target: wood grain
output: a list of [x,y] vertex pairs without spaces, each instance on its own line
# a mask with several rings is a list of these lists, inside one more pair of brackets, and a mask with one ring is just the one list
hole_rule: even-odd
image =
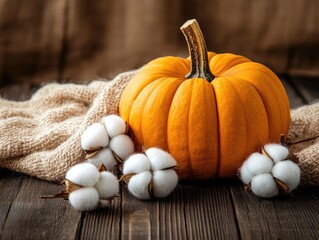
[[29,98],[31,93],[31,87],[29,83],[26,83],[22,84],[18,84],[10,85],[0,88],[0,97],[10,100],[21,101],[25,100]]
[[139,201],[126,192],[123,193],[122,212],[122,235],[123,239],[148,239],[152,238],[163,239],[237,239],[238,235],[236,225],[236,220],[234,216],[229,188],[228,184],[221,181],[215,181],[213,182],[193,184],[188,183],[180,184],[174,192],[169,198],[161,200],[147,201]]
[[127,192],[126,188],[123,188],[122,193],[122,210],[121,239],[151,239],[152,236],[158,236],[159,225],[158,218],[160,213],[159,210],[159,201],[142,201],[137,199],[131,195]]
[[288,77],[282,76],[281,75],[280,79],[285,88],[286,91],[289,99],[290,107],[292,109],[294,109],[301,106],[305,104],[305,100],[299,95],[289,82],[289,79],[286,78]]
[[8,215],[12,206],[12,204],[17,195],[20,190],[23,179],[23,178],[24,177],[19,174],[14,174],[8,170],[2,169],[0,169],[0,190],[1,188],[0,195],[0,238],[2,235],[2,231]]
[[52,195],[60,191],[61,191],[61,186],[51,183],[31,178],[32,177],[26,177],[23,181],[20,189],[17,195],[14,199],[3,227],[1,238],[6,239],[74,239],[77,233],[81,218],[81,213],[72,209],[68,202],[61,199],[49,199],[51,200],[40,199],[41,195]]
[[319,100],[319,91],[318,80],[317,78],[303,77],[292,77],[292,83],[304,97],[308,103],[311,103],[317,100]]
[[317,217],[319,213],[319,202],[314,192],[319,192],[318,188],[313,191],[308,191],[305,189],[300,189],[289,195],[268,200],[259,198],[248,192],[245,192],[241,184],[237,184],[233,183],[231,187],[232,196],[233,198],[238,225],[242,239],[319,239],[319,218]]
[[229,189],[229,182],[220,180],[216,181],[184,185],[183,188],[183,200],[185,203],[185,213],[187,228],[187,235],[189,239],[239,239],[237,228],[236,219],[233,210],[232,201]]
[[103,209],[98,209],[91,212],[86,213],[82,213],[83,215],[83,219],[80,232],[79,239],[119,239],[121,234],[121,201],[120,197],[113,200],[111,204],[107,207]]

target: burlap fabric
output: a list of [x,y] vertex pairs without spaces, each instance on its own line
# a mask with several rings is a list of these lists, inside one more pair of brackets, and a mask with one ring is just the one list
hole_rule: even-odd
[[[39,90],[29,101],[21,102],[16,102],[0,99],[0,167],[10,169],[50,181],[61,181],[67,169],[74,164],[84,160],[84,155],[80,145],[80,137],[85,128],[92,123],[98,121],[104,116],[114,113],[118,113],[118,106],[121,93],[127,83],[136,72],[133,71],[121,74],[111,81],[94,81],[88,85],[62,84],[49,84]],[[319,134],[319,103],[311,105],[290,112],[292,120],[288,140],[292,141],[313,136]],[[295,145],[291,149],[297,157],[302,171],[302,183],[308,185],[319,185],[319,139]]]
[[[298,109],[291,111],[291,121],[290,128],[288,136],[288,141],[296,141],[309,138],[314,137],[319,135],[319,102],[304,106]],[[293,145],[290,148],[299,161],[299,165],[301,169],[302,173],[302,184],[307,185],[319,185],[319,137],[316,139]]]
[[43,87],[37,91],[29,101],[21,102],[16,102],[0,99],[0,167],[10,169],[43,179],[53,181],[61,181],[68,167],[84,160],[84,156],[80,146],[80,138],[82,133],[87,126],[94,122],[100,121],[103,116],[114,113],[118,113],[118,108],[120,96],[126,84],[136,72],[132,71],[121,74],[111,81],[94,81],[88,85],[62,84],[50,84]]

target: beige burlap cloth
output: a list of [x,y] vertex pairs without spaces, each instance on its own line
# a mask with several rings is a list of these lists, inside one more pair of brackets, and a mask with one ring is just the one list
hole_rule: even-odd
[[17,102],[0,99],[0,167],[9,169],[37,177],[43,179],[53,181],[61,181],[67,169],[74,164],[84,160],[84,156],[80,146],[80,138],[82,133],[88,125],[94,122],[98,122],[104,116],[114,113],[118,113],[118,108],[120,96],[127,83],[136,72],[132,71],[121,74],[111,81],[94,81],[88,85],[64,84],[50,84],[43,87],[36,92],[29,101],[21,102]]
[[[49,84],[37,91],[29,101],[21,102],[16,102],[0,99],[0,167],[9,169],[52,181],[61,181],[67,169],[72,165],[84,160],[84,155],[80,145],[80,137],[85,128],[92,123],[98,121],[104,116],[114,113],[118,113],[118,107],[120,96],[127,83],[136,72],[132,71],[121,74],[111,81],[94,81],[88,85],[62,84]],[[319,135],[319,103],[292,110],[291,118],[292,118],[289,140],[294,140]],[[299,160],[303,175],[302,180],[303,184],[319,185],[319,139],[292,146],[292,150]]]

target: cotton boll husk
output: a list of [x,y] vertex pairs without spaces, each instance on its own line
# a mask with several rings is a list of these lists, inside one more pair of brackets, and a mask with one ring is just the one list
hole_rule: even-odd
[[273,167],[272,172],[273,176],[281,181],[287,185],[289,192],[293,190],[298,186],[300,182],[301,172],[299,166],[293,162],[289,160],[279,162]]
[[72,166],[67,172],[65,178],[73,183],[81,186],[90,187],[94,186],[98,181],[100,177],[100,173],[96,166],[90,163],[82,163]]
[[106,200],[104,200],[100,199],[98,205],[99,208],[104,208],[109,206],[110,205],[110,201]]
[[246,169],[249,173],[250,174],[254,176],[259,174],[266,173],[270,173],[273,166],[273,164],[272,160],[265,156],[259,153],[254,153],[250,155],[246,161],[245,160]]
[[148,171],[146,171],[135,175],[131,177],[128,183],[128,189],[136,198],[147,200],[145,199],[150,199],[151,197],[148,190],[149,184],[152,179],[152,173]]
[[119,191],[119,183],[117,178],[116,177],[116,176],[109,172],[105,171],[104,171],[100,173],[100,177],[99,180],[94,186],[97,191],[99,195],[99,198],[105,199],[106,198],[111,198],[117,195]]
[[124,160],[132,154],[133,154],[134,150],[134,145],[132,141],[129,136],[125,135],[122,134],[122,135],[115,136],[114,138],[111,138],[109,146],[113,152],[123,160]]
[[116,115],[108,115],[102,119],[104,123],[106,130],[110,138],[112,138],[116,136],[121,134],[125,134],[126,130],[126,124],[125,122],[120,116]]
[[137,153],[139,154],[134,154],[129,157],[124,163],[123,168],[123,172],[124,174],[133,173],[140,173],[146,171],[150,171],[151,167],[150,165],[150,161],[146,155],[145,154]]
[[87,150],[93,150],[108,146],[109,142],[109,137],[104,126],[105,125],[103,125],[99,123],[95,123],[91,125],[83,132],[83,133],[81,137],[81,145],[82,149]]
[[81,211],[87,211],[92,210],[97,207],[97,206],[99,202],[99,196],[97,190],[93,187],[84,187],[70,193],[69,196],[69,201],[73,208],[74,208]]
[[166,169],[169,168],[174,167],[177,165],[175,159],[167,152],[161,149],[153,147],[154,148],[150,148],[145,151],[146,156],[149,158],[151,164],[151,168],[153,171],[158,170]]
[[250,183],[252,178],[254,175],[250,172],[247,170],[247,165],[245,161],[244,163],[240,169],[240,178],[243,183],[248,184]]
[[253,177],[251,181],[251,189],[254,194],[260,197],[266,198],[270,198],[276,196],[278,193],[278,187],[273,177],[270,173],[264,173]]
[[176,188],[178,181],[178,177],[175,171],[171,169],[169,170],[157,170],[153,172],[152,187],[154,197],[158,198],[162,198],[166,197]]
[[117,163],[114,157],[110,148],[103,148],[101,151],[92,157],[86,160],[86,162],[90,163],[96,166],[96,167],[100,167],[102,163],[105,166],[108,171],[113,171]]
[[283,160],[287,159],[289,154],[289,150],[285,147],[281,145],[277,144],[268,144],[264,146],[264,149],[268,155],[272,158],[272,160],[276,163]]

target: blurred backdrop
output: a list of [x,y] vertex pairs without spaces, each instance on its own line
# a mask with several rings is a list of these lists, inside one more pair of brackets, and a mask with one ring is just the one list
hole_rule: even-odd
[[319,76],[319,0],[172,0],[96,0],[92,1],[76,0],[0,0],[0,84],[27,81],[31,82],[62,81],[89,81],[96,78],[110,78],[123,71],[140,67],[152,59],[165,55],[188,56],[187,45],[179,28],[187,19],[196,18],[201,26],[209,50],[221,53],[230,52],[243,55],[255,61],[263,63],[278,73],[288,73],[307,76]]

